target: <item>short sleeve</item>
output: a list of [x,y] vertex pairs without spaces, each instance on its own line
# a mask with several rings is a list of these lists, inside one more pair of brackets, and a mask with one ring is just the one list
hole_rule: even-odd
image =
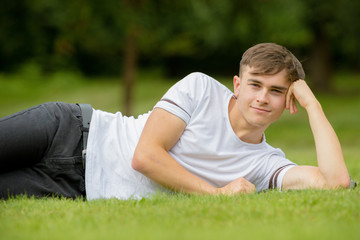
[[189,122],[192,114],[198,105],[202,98],[206,87],[206,80],[207,76],[205,74],[197,73],[192,73],[187,76],[181,80],[171,87],[161,99],[153,108],[161,108],[177,116],[183,120],[187,125]]
[[281,190],[282,182],[284,176],[287,171],[297,165],[286,158],[284,153],[279,149],[273,149],[273,151],[266,160],[264,160],[262,168],[263,172],[261,178],[257,183],[257,191],[261,191],[269,189],[276,189]]
[[269,181],[269,185],[268,189],[276,189],[281,190],[282,182],[284,176],[287,171],[293,167],[297,165],[293,163],[289,163],[289,164],[284,165],[275,170],[271,176]]

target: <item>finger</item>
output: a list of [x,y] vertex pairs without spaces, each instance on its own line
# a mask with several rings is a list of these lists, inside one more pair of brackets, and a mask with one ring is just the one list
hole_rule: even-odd
[[286,108],[290,111],[291,114],[292,111],[292,97],[290,96],[288,97],[287,95],[287,104]]
[[290,105],[289,101],[291,100],[286,96],[286,103],[285,108],[288,109],[289,109]]
[[293,114],[294,112],[294,104],[293,103],[294,99],[292,96],[289,101],[289,106],[290,114]]
[[292,86],[290,86],[286,95],[286,103],[285,107],[286,109],[290,109],[291,100],[292,92]]
[[289,105],[290,114],[292,114],[297,113],[298,109],[297,110],[296,99],[292,94],[292,98],[291,96]]
[[297,109],[296,100],[294,96],[292,99],[292,104],[293,114],[298,112],[298,107]]

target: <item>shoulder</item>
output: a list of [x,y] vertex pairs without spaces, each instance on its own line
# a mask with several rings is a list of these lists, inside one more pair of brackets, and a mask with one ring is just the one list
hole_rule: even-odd
[[215,79],[203,73],[199,72],[194,72],[189,74],[180,80],[176,83],[167,91],[166,96],[173,95],[177,97],[180,96],[184,96],[189,99],[202,99],[202,97],[210,94],[213,95],[219,92],[222,94],[227,91],[231,91],[228,88]]
[[200,72],[193,72],[184,77],[180,82],[190,82],[200,84],[210,84],[214,83],[215,84],[219,84],[219,82],[214,78],[204,73]]
[[193,72],[184,77],[184,79],[198,80],[209,79],[213,79],[210,76],[204,73],[200,72]]
[[184,90],[192,92],[199,94],[211,91],[221,91],[221,93],[230,91],[227,87],[220,82],[214,78],[204,73],[200,72],[194,72],[189,74],[182,79],[174,85],[176,85],[181,89],[179,90]]

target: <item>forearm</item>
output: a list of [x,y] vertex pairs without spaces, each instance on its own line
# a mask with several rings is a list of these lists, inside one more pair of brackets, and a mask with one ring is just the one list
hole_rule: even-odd
[[310,125],[312,130],[315,142],[317,157],[318,165],[321,176],[323,177],[324,183],[327,187],[338,187],[340,186],[347,187],[350,181],[349,176],[344,160],[340,143],[334,130],[325,115],[319,102],[315,101],[306,108],[309,118]]
[[200,178],[194,175],[188,171],[172,158],[170,154],[164,150],[159,147],[153,147],[149,152],[136,150],[133,160],[132,165],[135,170],[139,172],[163,186],[177,192],[206,195],[210,194],[214,195],[219,193],[219,190]]

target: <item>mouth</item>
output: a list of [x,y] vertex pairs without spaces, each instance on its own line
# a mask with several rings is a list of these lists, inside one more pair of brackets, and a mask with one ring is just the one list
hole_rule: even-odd
[[262,108],[256,107],[251,106],[251,108],[255,110],[257,112],[263,113],[267,113],[272,112],[270,110]]

